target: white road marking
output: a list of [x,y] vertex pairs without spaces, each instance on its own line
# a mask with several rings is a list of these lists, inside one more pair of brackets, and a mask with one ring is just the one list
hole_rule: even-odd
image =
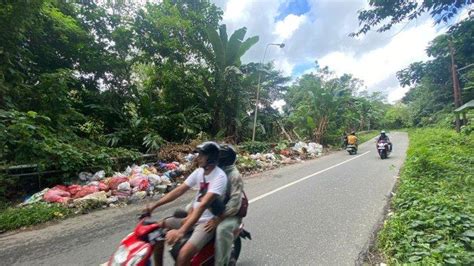
[[348,162],[356,159],[369,153],[371,151],[368,151],[364,153],[352,158],[339,163],[317,172],[304,177],[278,188],[254,198],[249,201],[249,204],[257,201],[275,193],[279,191],[294,185],[305,180],[315,176],[322,173],[339,166]]

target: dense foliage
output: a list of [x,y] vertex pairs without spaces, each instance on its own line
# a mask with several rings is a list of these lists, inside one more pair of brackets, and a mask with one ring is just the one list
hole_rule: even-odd
[[472,265],[474,261],[474,193],[473,189],[474,185],[474,139],[472,135],[458,134],[451,130],[441,129],[422,129],[410,132],[410,144],[405,165],[400,177],[400,184],[392,203],[393,213],[389,218],[379,236],[379,246],[391,263],[397,264],[412,263],[420,263],[424,265],[443,264]]
[[[263,77],[257,129],[257,139],[278,141],[286,137],[282,132],[286,130],[295,139],[315,140],[330,143],[338,142],[344,130],[372,128],[383,125],[383,99],[356,94],[361,82],[348,75],[334,78],[326,67],[315,74],[303,77],[293,85],[270,63],[263,65],[255,63],[242,64],[241,58],[258,40],[258,36],[246,37],[246,27],[228,33],[226,25],[219,25],[223,12],[209,1],[167,0],[158,3],[136,4],[98,4],[88,1],[75,3],[68,1],[41,0],[26,4],[22,1],[4,1],[0,8],[0,29],[2,36],[0,51],[0,164],[6,166],[35,162],[42,169],[58,169],[71,173],[84,169],[111,168],[115,157],[136,158],[140,152],[156,152],[165,142],[181,142],[193,139],[226,139],[235,143],[250,140],[259,71]],[[271,107],[274,101],[287,99],[287,113],[282,113]],[[303,95],[308,93],[314,95],[309,102]],[[333,114],[334,110],[340,113],[336,118]]]
[[356,32],[351,35],[356,35],[365,34],[374,27],[378,27],[376,31],[381,32],[386,31],[391,29],[393,25],[416,19],[425,12],[429,13],[436,23],[447,22],[451,20],[464,7],[469,6],[470,1],[458,0],[424,0],[420,1],[408,0],[395,0],[391,1],[381,0],[369,0],[369,7],[360,11],[358,16],[361,28]]

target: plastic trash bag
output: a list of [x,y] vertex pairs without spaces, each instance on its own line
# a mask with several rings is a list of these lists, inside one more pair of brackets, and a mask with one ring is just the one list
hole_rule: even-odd
[[71,194],[68,192],[64,190],[57,188],[52,188],[54,189],[49,189],[44,195],[43,197],[44,201],[52,203],[68,203],[71,199]]
[[106,171],[102,170],[97,172],[92,176],[91,180],[93,181],[97,181],[101,180],[105,178],[105,172]]

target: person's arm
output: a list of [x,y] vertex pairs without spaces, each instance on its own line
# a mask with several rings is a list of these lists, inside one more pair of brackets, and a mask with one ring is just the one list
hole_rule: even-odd
[[242,203],[243,185],[243,181],[239,172],[237,175],[230,178],[232,182],[231,187],[231,191],[229,200],[226,205],[223,214],[215,217],[207,222],[205,228],[207,232],[212,232],[218,225],[221,222],[228,217],[231,217],[237,215],[240,209]]
[[193,209],[191,213],[187,216],[182,225],[179,229],[169,231],[166,236],[168,243],[173,244],[184,236],[186,232],[188,232],[191,227],[197,222],[203,213],[208,207],[210,204],[218,195],[212,192],[208,192],[202,197],[198,208]]
[[170,192],[168,193],[162,198],[154,205],[150,208],[145,209],[150,213],[155,209],[158,207],[170,202],[174,201],[175,199],[179,197],[192,187],[193,187],[197,184],[201,169],[197,169],[191,173],[182,184]]

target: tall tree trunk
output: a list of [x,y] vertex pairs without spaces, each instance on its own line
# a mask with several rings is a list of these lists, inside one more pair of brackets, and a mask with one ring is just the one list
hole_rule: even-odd
[[315,140],[317,143],[321,143],[321,141],[327,130],[328,122],[328,117],[323,115],[319,121],[318,127],[316,128],[314,133],[315,139]]

